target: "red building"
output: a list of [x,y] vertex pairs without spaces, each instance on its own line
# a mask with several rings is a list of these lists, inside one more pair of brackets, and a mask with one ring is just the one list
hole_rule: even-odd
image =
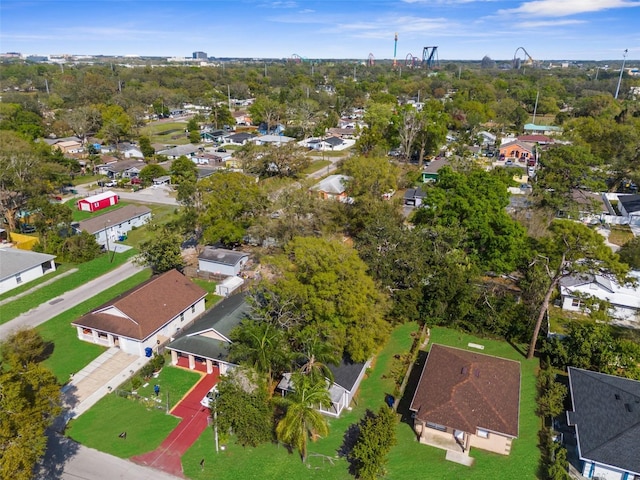
[[88,197],[82,199],[77,202],[78,209],[82,211],[94,212],[110,206],[114,205],[118,203],[119,199],[118,195],[110,191],[109,191]]

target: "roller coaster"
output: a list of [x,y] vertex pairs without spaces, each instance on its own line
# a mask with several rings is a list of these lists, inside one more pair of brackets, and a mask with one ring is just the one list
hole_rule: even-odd
[[[512,69],[520,69],[522,65],[531,66],[535,64],[534,60],[529,54],[524,47],[518,47],[514,53],[514,57],[512,61]],[[518,57],[518,53],[521,49],[525,57],[524,62]]]
[[414,57],[411,53],[408,53],[405,59],[405,67],[407,68],[411,68],[419,66],[420,59],[418,57]]
[[428,46],[423,48],[422,63],[427,69],[431,69],[439,67],[438,50],[438,46]]

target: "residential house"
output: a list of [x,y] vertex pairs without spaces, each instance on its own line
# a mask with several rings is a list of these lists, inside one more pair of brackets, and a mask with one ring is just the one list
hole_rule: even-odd
[[119,160],[98,166],[98,172],[103,175],[105,175],[112,179],[129,179],[138,177],[140,172],[146,165],[142,160],[133,158],[131,159],[123,160]]
[[571,192],[573,206],[573,210],[562,210],[557,212],[556,216],[560,218],[576,219],[586,223],[600,223],[609,212],[608,208],[602,194],[580,189],[573,189]]
[[437,180],[438,176],[438,172],[444,167],[450,164],[449,159],[442,157],[437,157],[424,166],[421,175],[421,179],[423,183],[433,182]]
[[247,253],[208,246],[206,246],[198,257],[199,270],[212,273],[217,275],[228,276],[235,276],[239,275],[244,266],[248,263],[249,257]]
[[629,274],[638,283],[620,285],[616,280],[603,275],[584,274],[561,278],[559,286],[563,310],[583,312],[588,312],[587,304],[590,297],[608,302],[609,306],[608,312],[614,323],[620,323],[626,325],[640,326],[640,271],[633,271]]
[[278,135],[271,134],[267,135],[262,135],[249,139],[257,145],[268,145],[266,144],[275,145],[280,145],[284,143],[288,143],[295,140],[293,137],[283,136],[285,135]]
[[81,141],[71,140],[61,141],[54,144],[53,148],[60,150],[63,153],[79,153],[83,152],[83,146]]
[[231,113],[233,117],[236,125],[246,126],[247,125],[251,125],[252,121],[250,116],[247,112],[239,111],[235,111]]
[[634,480],[640,478],[640,382],[638,381],[572,367],[568,367],[568,372],[570,396],[573,410],[567,411],[567,423],[574,427],[580,470],[584,478],[614,480]]
[[325,199],[337,200],[344,202],[348,201],[347,191],[346,193],[347,184],[352,178],[344,175],[334,174],[335,175],[330,175],[319,182],[310,188],[310,191],[317,192],[320,198]]
[[124,156],[124,157],[128,159],[131,158],[144,159],[144,155],[141,150],[137,147],[133,145],[129,145],[121,150],[121,152]]
[[137,206],[131,204],[76,223],[72,225],[76,232],[85,231],[95,236],[97,243],[104,245],[110,242],[114,242],[131,230],[135,227],[138,228],[150,221],[152,215],[150,209],[145,206]]
[[[344,359],[339,365],[329,364],[328,367],[333,376],[333,381],[326,381],[329,392],[331,403],[328,407],[318,405],[317,410],[321,413],[334,418],[339,417],[344,409],[349,409],[351,404],[366,373],[367,368],[369,368],[371,361],[356,363]],[[277,388],[283,396],[294,390],[291,373],[285,373],[279,383]]]
[[520,366],[519,362],[433,343],[409,408],[414,414],[414,429],[421,443],[452,451],[456,457],[468,454],[471,447],[477,448],[505,455],[509,454],[513,440],[518,437],[520,388]]
[[199,150],[199,147],[191,144],[186,145],[181,145],[171,148],[158,151],[157,150],[157,154],[167,157],[170,160],[174,160],[182,156],[189,158],[191,158],[196,155]]
[[249,321],[250,306],[246,301],[246,293],[229,296],[206,313],[192,325],[175,334],[166,348],[171,354],[171,361],[173,365],[179,365],[211,374],[217,369],[220,374],[224,374],[230,369],[236,366],[229,358],[229,348],[232,342],[229,337],[231,330],[239,325],[244,320]]
[[495,145],[497,139],[496,135],[486,131],[480,131],[477,136],[479,137],[481,145],[484,147],[492,146]]
[[94,212],[115,205],[119,202],[119,196],[115,193],[111,191],[107,191],[80,199],[77,203],[77,209],[81,211]]
[[517,140],[505,143],[499,147],[499,152],[501,157],[509,159],[515,159],[523,161],[530,157],[534,157],[534,145],[526,142]]
[[242,132],[239,133],[235,133],[227,136],[223,138],[223,143],[233,145],[237,145],[241,146],[246,144],[247,142],[252,141],[257,136],[250,133]]
[[554,139],[546,135],[536,134],[528,134],[526,135],[521,135],[517,137],[517,140],[528,143],[540,145],[549,145],[555,143]]
[[71,323],[77,330],[78,339],[108,347],[116,346],[126,353],[141,356],[148,356],[151,350],[166,342],[182,328],[192,322],[204,312],[206,291],[176,270],[171,270],[149,280],[93,310]]
[[421,206],[423,201],[426,198],[427,194],[418,187],[416,188],[410,188],[406,190],[404,196],[403,200],[405,205],[410,206],[417,207]]
[[561,134],[563,130],[559,127],[553,126],[538,125],[531,123],[524,125],[524,130],[525,134],[537,134],[546,135]]
[[171,183],[171,177],[168,175],[165,175],[151,179],[154,186],[170,185]]
[[348,139],[353,139],[356,137],[357,133],[356,129],[352,127],[347,127],[343,128],[330,128],[326,131],[329,135],[343,139],[343,140]]
[[56,270],[55,261],[56,256],[8,247],[0,248],[0,294],[41,277],[47,273],[52,272]]
[[336,136],[331,136],[324,138],[312,138],[304,140],[299,143],[300,145],[313,150],[320,151],[325,151],[342,150],[347,147],[353,144],[353,141],[348,142]]
[[636,194],[632,194],[626,195],[618,194],[618,204],[621,215],[628,218],[629,224],[634,225],[640,225],[640,195]]

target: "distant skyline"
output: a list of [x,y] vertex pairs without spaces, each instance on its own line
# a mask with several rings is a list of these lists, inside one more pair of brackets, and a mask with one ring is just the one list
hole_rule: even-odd
[[480,60],[486,55],[495,60],[510,60],[518,47],[524,47],[535,60],[621,60],[624,49],[628,49],[627,61],[640,59],[640,0],[287,0],[198,0],[184,1],[152,0],[136,1],[114,0],[77,1],[71,0],[3,0],[0,4],[0,51],[39,55],[52,54],[189,57],[195,51],[204,51],[211,57],[288,58],[295,54],[308,59],[336,58],[367,59],[371,53],[377,59],[392,59],[394,55],[394,34],[398,34],[396,59],[401,62],[410,54],[421,59],[423,47],[438,46],[438,59]]

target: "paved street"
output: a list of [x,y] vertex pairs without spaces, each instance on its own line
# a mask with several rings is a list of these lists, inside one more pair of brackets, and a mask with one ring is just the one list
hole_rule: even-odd
[[88,299],[105,289],[109,288],[143,270],[143,267],[138,266],[129,261],[123,265],[71,291],[67,292],[60,297],[51,300],[33,308],[27,312],[12,320],[0,326],[0,338],[5,338],[16,329],[34,327],[41,324]]
[[173,476],[164,472],[139,465],[129,461],[82,446],[65,437],[52,432],[48,440],[47,451],[43,464],[35,478],[50,480],[116,480],[120,479],[133,480],[177,480],[178,477]]

